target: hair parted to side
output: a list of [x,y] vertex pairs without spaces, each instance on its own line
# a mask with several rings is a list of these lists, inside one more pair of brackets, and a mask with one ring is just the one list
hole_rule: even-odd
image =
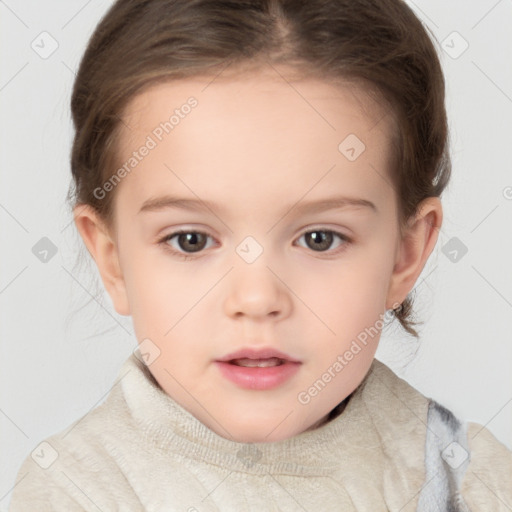
[[[372,94],[388,107],[395,124],[395,133],[390,137],[394,152],[391,174],[398,200],[399,220],[401,231],[418,211],[419,202],[428,197],[439,197],[449,182],[451,171],[448,143],[448,128],[445,107],[445,82],[436,50],[424,26],[403,0],[117,0],[101,20],[91,37],[80,64],[72,94],[71,107],[75,133],[71,156],[72,181],[68,194],[71,207],[86,203],[94,208],[107,227],[112,228],[116,187],[100,200],[94,194],[116,171],[119,160],[116,154],[117,138],[123,111],[131,100],[145,88],[161,82],[218,73],[229,66],[238,69],[277,64],[290,66],[303,76],[355,84]],[[411,316],[413,303],[410,293],[394,314],[406,332],[418,338]]]

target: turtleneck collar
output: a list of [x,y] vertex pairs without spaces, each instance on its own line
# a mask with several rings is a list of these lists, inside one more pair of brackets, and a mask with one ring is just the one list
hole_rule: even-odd
[[281,473],[293,475],[329,475],[340,463],[340,458],[348,457],[357,447],[361,434],[361,415],[367,417],[363,424],[372,424],[368,420],[369,414],[361,397],[364,388],[371,385],[383,363],[374,359],[366,376],[352,394],[331,411],[328,421],[316,428],[281,441],[262,443],[240,443],[220,436],[200,421],[163,391],[145,364],[132,354],[123,365],[119,373],[120,392],[143,436],[143,443],[165,452],[171,452],[200,463],[208,463],[251,474]]

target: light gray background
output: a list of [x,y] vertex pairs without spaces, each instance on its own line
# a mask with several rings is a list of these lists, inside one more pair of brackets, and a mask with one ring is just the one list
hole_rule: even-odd
[[[69,155],[72,136],[69,103],[74,73],[93,28],[112,2],[108,0],[0,1],[1,72],[0,76],[1,138],[0,234],[3,260],[0,277],[1,337],[0,451],[1,455],[0,510],[7,510],[18,467],[42,439],[62,430],[101,402],[109,391],[121,365],[136,346],[130,318],[118,316],[104,290],[96,297],[97,267],[73,268],[81,243],[64,200],[70,180]],[[417,344],[392,326],[385,330],[376,356],[424,394],[436,399],[461,418],[486,425],[497,438],[512,449],[512,201],[511,137],[512,133],[512,1],[420,0],[408,3],[444,46],[441,57],[447,84],[447,107],[450,121],[453,179],[443,198],[444,221],[436,248],[416,285],[416,311],[425,322],[416,359],[409,355]],[[59,43],[56,51],[45,60],[30,46],[45,30]],[[44,264],[31,250],[42,237],[48,237],[58,248],[56,255]],[[464,243],[468,253],[452,262],[445,244]],[[455,58],[463,49],[461,36],[470,46]]]

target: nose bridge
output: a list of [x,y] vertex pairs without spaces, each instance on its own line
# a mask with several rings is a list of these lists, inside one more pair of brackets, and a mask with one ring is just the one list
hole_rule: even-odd
[[272,268],[272,263],[269,258],[270,252],[263,249],[263,247],[254,240],[249,239],[242,242],[236,249],[238,254],[230,279],[230,284],[225,303],[226,313],[230,315],[241,315],[258,317],[271,315],[280,316],[287,314],[291,306],[286,287],[278,277],[278,273]]

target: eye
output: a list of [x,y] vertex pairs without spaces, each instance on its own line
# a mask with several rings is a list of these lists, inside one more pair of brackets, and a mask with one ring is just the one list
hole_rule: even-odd
[[[309,248],[316,252],[326,252],[331,246],[336,237],[345,242],[337,247],[341,246],[341,250],[344,250],[351,241],[348,237],[336,231],[318,228],[320,229],[313,229],[306,232],[301,235],[298,240],[304,237],[306,241],[307,248]],[[329,251],[337,253],[341,251]]]
[[[171,251],[171,253],[176,255],[185,259],[189,259],[193,257],[186,255],[198,252],[204,249],[208,238],[212,238],[204,232],[181,230],[165,236],[157,243],[163,244],[166,249]],[[176,242],[177,246],[167,243],[176,238]]]
[[[206,247],[208,238],[212,238],[207,233],[190,230],[180,230],[165,236],[157,242],[174,255],[186,260],[195,258],[194,253],[199,253]],[[304,237],[306,241],[306,248],[310,248],[315,252],[327,252],[330,254],[337,254],[346,249],[351,242],[350,238],[336,231],[326,229],[314,228],[304,233],[297,239],[299,240]],[[336,237],[343,242],[338,245],[339,250],[329,251]],[[176,239],[174,244],[168,243]]]

